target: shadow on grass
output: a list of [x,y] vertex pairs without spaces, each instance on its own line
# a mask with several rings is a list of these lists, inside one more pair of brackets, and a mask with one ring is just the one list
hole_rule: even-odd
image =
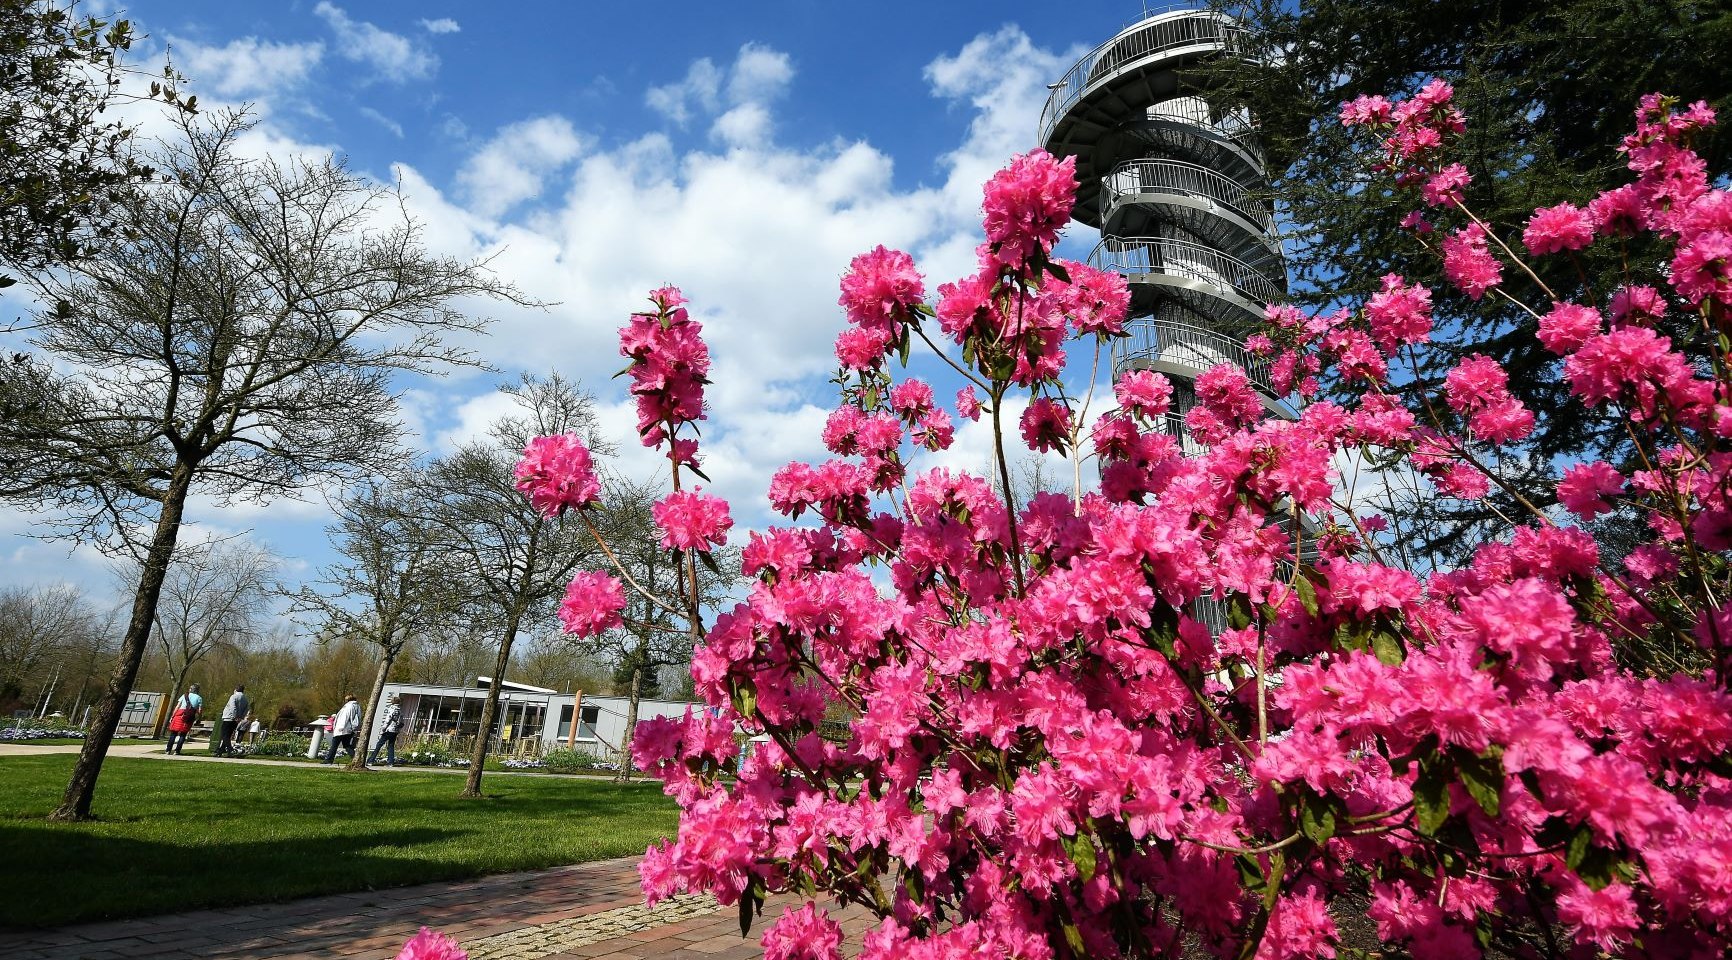
[[0,901],[0,930],[36,928],[75,922],[286,899],[341,890],[362,890],[468,875],[461,871],[419,869],[414,863],[372,852],[379,846],[410,847],[450,840],[456,831],[421,828],[371,834],[372,849],[356,849],[351,837],[298,838],[292,841],[202,842],[194,845],[52,829],[31,829],[14,822],[0,825],[0,849],[6,850],[10,865],[0,870],[9,892]]
[[73,757],[0,758],[0,908],[0,927],[27,928],[423,883],[637,854],[651,841],[674,832],[677,812],[656,786],[532,778],[504,778],[486,783],[486,800],[459,799],[462,779],[434,774],[349,775],[301,768],[110,758],[94,805],[100,820],[75,825],[45,820],[63,790]]

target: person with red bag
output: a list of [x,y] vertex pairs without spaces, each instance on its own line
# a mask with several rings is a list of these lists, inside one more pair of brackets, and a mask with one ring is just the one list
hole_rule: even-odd
[[177,755],[181,755],[188,735],[198,721],[202,712],[203,702],[197,683],[190,685],[188,690],[177,702],[168,725],[168,737],[166,753]]

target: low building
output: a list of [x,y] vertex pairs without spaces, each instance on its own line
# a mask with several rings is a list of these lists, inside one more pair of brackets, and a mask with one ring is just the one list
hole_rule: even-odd
[[[561,692],[506,680],[500,684],[499,716],[494,727],[495,749],[503,755],[540,754],[555,748],[568,748],[604,757],[616,754],[625,737],[629,698]],[[398,696],[402,720],[398,746],[432,739],[448,744],[461,739],[471,744],[480,727],[481,714],[493,679],[480,675],[473,687],[388,683],[374,717],[375,738],[385,705],[391,695]],[[688,709],[698,712],[707,708],[701,703],[644,698],[639,700],[639,719],[684,715]]]

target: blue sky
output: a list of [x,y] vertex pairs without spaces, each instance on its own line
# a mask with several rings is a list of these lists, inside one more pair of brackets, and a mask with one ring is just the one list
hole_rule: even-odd
[[[705,466],[744,530],[774,522],[762,504],[768,477],[782,462],[825,457],[818,434],[832,397],[830,345],[842,322],[835,286],[850,257],[880,242],[912,251],[932,288],[969,270],[978,233],[979,184],[1013,154],[1031,149],[1046,83],[1140,12],[1140,6],[939,2],[848,5],[792,1],[744,4],[235,2],[139,0],[124,10],[149,37],[140,52],[152,58],[167,48],[206,108],[250,101],[261,119],[246,148],[258,153],[336,151],[367,176],[398,181],[432,248],[459,256],[494,256],[498,272],[554,307],[544,312],[472,305],[496,319],[493,335],[472,345],[503,373],[404,384],[405,416],[418,449],[438,454],[477,434],[506,408],[493,387],[520,371],[561,370],[597,393],[607,427],[622,441],[621,470],[642,475],[656,465],[632,440],[613,332],[649,289],[669,281],[685,288],[708,331],[716,364]],[[293,579],[331,559],[321,530],[329,513],[316,495],[302,503],[193,505],[194,537],[243,534],[270,545]],[[112,582],[95,551],[22,538],[35,519],[17,511],[0,514],[0,577],[11,584],[71,581],[108,596]],[[955,449],[922,465],[984,466],[986,433],[964,428]],[[1076,227],[1066,253],[1083,257],[1094,239]],[[933,377],[943,398],[956,386]]]

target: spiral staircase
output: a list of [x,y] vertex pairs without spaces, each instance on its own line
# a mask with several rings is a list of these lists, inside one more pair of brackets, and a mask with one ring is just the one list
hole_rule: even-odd
[[[1285,263],[1268,196],[1265,160],[1249,115],[1213,101],[1193,70],[1204,61],[1241,50],[1242,27],[1222,13],[1179,6],[1144,15],[1081,59],[1054,85],[1039,122],[1039,142],[1050,154],[1075,157],[1078,188],[1074,218],[1099,230],[1102,238],[1089,256],[1090,265],[1124,274],[1132,296],[1127,338],[1114,342],[1113,377],[1141,368],[1164,373],[1174,386],[1173,410],[1160,426],[1193,450],[1183,414],[1196,404],[1195,378],[1223,362],[1243,369],[1272,415],[1295,417],[1272,386],[1267,362],[1249,353],[1241,338],[1261,322],[1265,307],[1287,293]],[[1191,613],[1218,634],[1227,624],[1222,604],[1206,597],[1193,602]]]
[[1267,363],[1247,352],[1240,338],[1262,320],[1265,306],[1287,293],[1285,265],[1268,195],[1264,159],[1250,117],[1214,102],[1196,80],[1194,69],[1206,60],[1239,50],[1241,27],[1223,14],[1186,6],[1145,15],[1082,58],[1054,85],[1040,119],[1039,142],[1050,154],[1075,156],[1079,185],[1074,218],[1100,230],[1101,240],[1089,257],[1090,265],[1123,273],[1131,290],[1130,337],[1116,342],[1112,358],[1114,377],[1139,368],[1166,373],[1175,387],[1174,415],[1166,427],[1185,441],[1182,414],[1195,403],[1194,378],[1223,361],[1244,369],[1272,414],[1294,416],[1271,387]]

